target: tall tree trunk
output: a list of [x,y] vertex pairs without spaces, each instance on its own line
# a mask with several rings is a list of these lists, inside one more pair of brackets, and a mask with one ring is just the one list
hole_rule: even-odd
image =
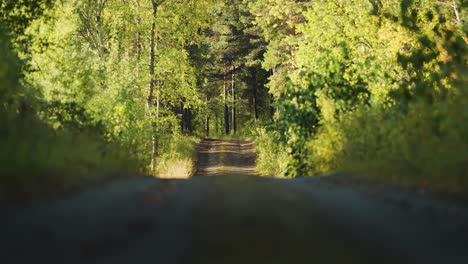
[[156,82],[156,113],[155,120],[153,123],[153,130],[152,139],[153,137],[152,144],[152,171],[154,171],[156,167],[158,154],[159,150],[159,141],[157,137],[159,135],[160,129],[160,124],[159,120],[160,114],[160,82],[158,79]]
[[157,127],[159,130],[159,126],[160,108],[160,80],[157,80],[156,91],[156,119]]
[[180,107],[182,116],[181,119],[181,130],[183,133],[187,133],[191,134],[193,133],[192,122],[192,112],[190,108],[184,108],[182,102]]
[[[276,122],[274,118],[275,114],[275,110],[276,111],[274,107],[275,100],[273,94],[270,94],[270,117],[273,122],[274,120],[276,125]],[[273,67],[272,71],[272,75],[274,75],[276,72],[276,67]]]
[[205,118],[205,137],[207,137],[207,139],[210,135],[210,118],[208,114],[207,114]]
[[460,26],[461,25],[461,21],[458,9],[458,4],[457,6],[456,0],[452,0],[452,6],[454,10],[455,17],[455,21],[458,26]]
[[[153,99],[154,88],[155,82],[155,29],[155,18],[154,16],[153,21],[151,26],[150,37],[150,49],[149,68],[149,72],[150,78],[148,88],[148,93],[146,102],[146,106],[147,110],[149,110],[151,106]],[[155,9],[153,15],[156,16],[156,12]]]
[[[210,128],[210,118],[208,110],[206,113],[205,120],[205,137],[209,138]],[[209,95],[207,92],[206,97],[206,103],[208,106],[209,99]]]
[[192,111],[189,107],[187,110],[187,120],[188,132],[191,136],[193,134],[192,121]]
[[217,111],[215,111],[215,131],[217,135],[220,131],[219,130],[219,120]]
[[275,111],[274,104],[275,102],[273,94],[270,94],[270,117],[273,122],[274,120]]
[[136,22],[139,29],[137,32],[136,37],[136,44],[135,42],[137,57],[137,62],[140,62],[142,49],[141,38],[140,25],[141,27],[142,19],[140,13],[140,0],[136,0],[136,7],[138,16],[137,17]]
[[180,115],[181,113],[180,125],[180,129],[181,133],[184,133],[185,129],[185,119],[184,106],[182,102],[181,101],[179,108],[180,106],[179,111]]
[[255,82],[253,86],[253,102],[255,118],[255,123],[257,123],[258,117],[258,98],[257,91],[258,93],[258,72],[255,72]]
[[232,81],[231,85],[232,99],[232,121],[232,127],[234,135],[237,131],[236,114],[236,103],[235,84],[235,67],[233,63],[232,70],[232,75],[231,73]]
[[224,80],[223,84],[224,94],[223,101],[224,99],[224,126],[226,135],[228,135],[230,133],[229,116],[229,112],[227,100],[228,95],[227,80],[227,74],[225,71],[224,76]]
[[[153,101],[155,84],[155,62],[156,40],[156,22],[157,12],[159,1],[152,0],[152,9],[153,13],[151,29],[150,34],[150,49],[149,68],[149,72],[150,78],[148,88],[148,94],[146,104],[147,111],[151,113],[150,109]],[[156,120],[152,122],[152,142],[151,165],[150,163],[151,172],[154,172],[156,165],[156,158],[158,150],[157,132],[158,128],[159,110],[159,87],[157,92],[156,113]]]
[[[153,17],[150,35],[150,59],[149,72],[150,78],[148,88],[146,106],[148,112],[152,112],[150,110],[152,104],[153,98],[155,79],[154,75],[155,71],[154,67],[155,65],[155,22]],[[155,169],[155,161],[157,153],[157,149],[156,128],[154,121],[152,121],[152,142],[151,163],[150,168],[153,173]]]

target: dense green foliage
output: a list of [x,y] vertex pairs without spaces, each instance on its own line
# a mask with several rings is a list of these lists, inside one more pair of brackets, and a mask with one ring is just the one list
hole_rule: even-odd
[[287,171],[289,157],[282,144],[277,144],[280,140],[279,133],[275,131],[268,131],[264,128],[259,128],[256,134],[257,160],[257,168],[258,172],[262,175],[274,175],[277,177],[282,177],[286,175]]
[[312,175],[341,171],[354,171],[358,175],[365,175],[407,184],[429,185],[456,190],[467,186],[468,135],[467,96],[467,49],[466,4],[458,1],[316,1],[288,1],[287,8],[278,9],[280,2],[265,0],[252,3],[259,24],[263,27],[266,37],[271,39],[263,66],[277,69],[270,79],[270,88],[277,97],[278,105],[278,126],[290,155],[289,176]]
[[[168,159],[191,158],[195,141],[181,139],[178,120],[186,109],[200,109],[203,104],[197,84],[197,76],[190,54],[192,48],[200,45],[204,30],[209,24],[212,1],[140,1],[100,0],[89,1],[2,1],[0,6],[1,24],[6,27],[1,31],[0,44],[1,129],[0,140],[1,145],[0,184],[2,193],[29,193],[67,190],[75,186],[100,180],[108,176],[133,173],[163,173],[161,169]],[[149,96],[148,84],[154,83],[153,97]],[[191,154],[187,154],[179,145],[188,145]],[[151,36],[154,32],[154,50],[150,50]],[[151,152],[155,146],[157,156],[152,157]],[[153,64],[148,66],[150,56]],[[153,22],[157,25],[151,30]],[[154,163],[160,166],[149,166]]]
[[467,4],[459,0],[430,1],[426,0],[252,0],[219,1],[211,0],[131,0],[0,1],[0,126],[2,188],[28,191],[32,186],[77,185],[98,175],[133,172],[168,176],[189,175],[193,170],[191,160],[197,140],[193,136],[257,137],[258,165],[260,174],[292,177],[345,171],[398,183],[436,186],[456,190],[466,188],[468,171]]

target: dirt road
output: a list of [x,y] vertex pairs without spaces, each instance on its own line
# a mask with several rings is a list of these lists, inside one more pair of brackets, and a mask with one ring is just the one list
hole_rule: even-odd
[[0,260],[4,263],[210,263],[397,263],[468,263],[468,207],[443,202],[419,195],[390,191],[372,192],[335,184],[327,178],[314,177],[285,180],[255,176],[255,149],[252,142],[211,140],[203,140],[198,149],[198,174],[189,180],[164,180],[138,177],[118,181],[60,200],[36,203],[26,206],[3,206],[0,221]]
[[255,146],[253,142],[235,140],[231,141],[211,139],[204,139],[199,145],[197,151],[198,155],[197,166],[198,170],[196,176],[236,175],[256,175],[255,162]]

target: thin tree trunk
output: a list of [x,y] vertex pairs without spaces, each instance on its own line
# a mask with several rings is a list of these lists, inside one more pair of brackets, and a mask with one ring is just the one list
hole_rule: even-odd
[[215,131],[217,135],[219,132],[219,120],[217,110],[215,113]]
[[271,93],[270,95],[270,116],[271,120],[274,120],[275,110],[274,105],[273,107],[274,103],[274,97]]
[[[151,27],[150,40],[150,61],[149,72],[150,76],[146,106],[148,112],[152,112],[150,110],[152,104],[153,98],[155,79],[154,75],[155,71],[154,67],[155,65],[155,24],[154,19]],[[157,153],[157,149],[156,128],[154,121],[152,121],[152,142],[151,163],[150,168],[153,173],[155,169],[155,161]]]
[[[208,110],[206,113],[205,120],[205,136],[208,137],[209,137],[210,129],[210,118]],[[207,91],[206,96],[206,103],[208,106],[209,98],[209,94]]]
[[210,119],[209,115],[206,115],[205,120],[205,137],[207,137],[207,139],[210,135]]
[[[149,112],[153,101],[155,82],[155,61],[156,39],[156,23],[157,11],[159,2],[152,0],[152,4],[153,12],[152,22],[150,34],[150,58],[149,73],[150,77],[148,89],[148,94],[146,104],[147,111]],[[158,143],[157,136],[159,113],[159,87],[157,92],[156,113],[156,120],[152,122],[152,145],[151,162],[150,166],[151,172],[154,172],[156,165],[156,158],[158,150]]]
[[227,101],[228,92],[227,83],[227,78],[226,73],[225,71],[224,78],[223,88],[224,90],[224,98],[223,96],[224,102],[224,126],[226,135],[228,135],[230,132],[229,119],[229,111]]
[[139,29],[136,35],[136,45],[135,43],[136,48],[137,58],[137,62],[140,62],[142,49],[141,39],[141,35],[140,28],[142,21],[142,19],[140,15],[140,0],[136,0],[136,6],[138,15],[136,21]]
[[[137,61],[140,62],[141,58],[141,51],[142,47],[141,42],[141,32],[137,32],[136,41],[137,57]],[[137,24],[141,24],[141,17],[138,17],[138,18],[139,23]]]
[[253,101],[254,109],[255,119],[255,123],[257,123],[258,117],[258,107],[257,103],[258,99],[257,97],[258,81],[258,74],[259,73],[255,72],[255,82],[253,86]]
[[189,108],[188,107],[187,113],[187,117],[188,131],[191,136],[193,134],[192,121],[192,110]]
[[233,133],[235,134],[237,132],[236,115],[236,103],[235,84],[235,67],[233,63],[232,70],[232,75],[231,73],[232,79],[231,87],[232,97],[232,117],[231,117]]
[[[275,113],[274,102],[275,102],[273,94],[270,94],[270,116],[272,121],[275,121],[275,125],[276,124],[276,120],[274,119]],[[272,75],[274,75],[276,72],[276,67],[273,67],[272,71]]]
[[185,127],[184,106],[182,102],[181,101],[179,108],[179,113],[181,114],[180,125],[180,130],[183,134]]
[[459,14],[458,7],[456,1],[457,0],[452,0],[453,6],[454,11],[456,19],[456,23],[459,27],[461,24],[461,22]]
[[159,120],[160,114],[160,82],[161,81],[157,80],[156,85],[156,112],[155,121],[153,122],[152,147],[152,159],[151,168],[153,172],[156,168],[157,160],[159,149],[159,141],[157,137],[158,134],[159,136],[160,128],[160,124]]
[[193,131],[192,126],[192,110],[191,112],[190,108],[185,108],[184,109],[183,104],[181,104],[181,115],[182,113],[181,122],[181,131],[184,133],[190,133],[190,135]]
[[151,27],[150,38],[150,58],[149,73],[150,77],[148,89],[148,93],[146,102],[146,106],[147,110],[149,110],[151,106],[153,99],[154,87],[155,81],[155,77],[154,75],[155,71],[154,66],[155,68],[155,22],[154,19]]
[[158,79],[156,87],[156,121],[158,129],[159,129],[159,124],[160,108],[160,82]]

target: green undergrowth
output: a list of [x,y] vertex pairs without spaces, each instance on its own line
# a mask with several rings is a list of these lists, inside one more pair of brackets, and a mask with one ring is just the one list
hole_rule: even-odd
[[254,136],[253,136],[249,134],[231,134],[227,135],[221,135],[214,138],[216,138],[224,140],[231,140],[248,141],[252,141],[255,139]]
[[160,156],[157,159],[158,166],[154,174],[161,178],[180,178],[184,179],[189,178],[195,173],[195,164],[194,164],[196,153],[196,147],[200,140],[199,138],[191,136],[186,136],[177,134],[175,135],[169,135],[165,138],[161,140]]
[[263,128],[257,129],[256,144],[256,163],[259,174],[263,176],[282,177],[286,175],[289,157],[287,151],[286,153],[284,144],[280,143],[279,136],[277,132],[268,131]]
[[0,133],[0,198],[11,198],[28,199],[28,197],[55,195],[121,175],[130,175],[139,171],[139,162],[128,156],[126,149],[116,144],[106,143],[98,137],[90,133],[65,131],[57,131],[34,119],[28,120],[14,121],[2,118]]
[[309,170],[311,175],[325,174],[339,170],[353,172],[356,177],[364,177],[372,181],[453,192],[462,192],[468,190],[468,125],[467,96],[461,96],[450,102],[441,102],[436,107],[423,103],[413,104],[408,113],[372,108],[364,108],[349,114],[338,121],[324,125],[316,136],[308,144],[310,151],[308,159]]
[[[271,41],[263,63],[272,66],[273,72],[268,85],[276,100],[275,126],[269,129],[279,131],[279,136],[264,134],[259,139],[259,167],[264,166],[266,172],[282,159],[276,154],[285,149],[289,163],[286,174],[291,177],[335,174],[341,172],[385,184],[408,186],[446,192],[468,192],[468,80],[467,63],[468,54],[467,29],[459,15],[467,16],[460,4],[460,14],[457,10],[458,1],[453,1],[453,8],[444,7],[434,1],[403,1],[399,0],[379,1],[378,5],[364,4],[360,1],[337,0],[333,1],[310,1],[297,9],[305,11],[295,34],[283,34],[274,27],[262,21],[267,5],[258,5],[259,26],[279,39]],[[288,50],[280,48],[287,45],[294,54],[289,60],[276,56]],[[328,34],[323,34],[323,28],[328,28]],[[279,60],[284,67],[277,68]]]
[[241,129],[240,131],[236,131],[236,133],[231,132],[230,134],[214,134],[209,137],[213,138],[225,140],[230,140],[249,141],[254,141],[256,137],[255,134],[254,130],[252,130],[256,127],[254,125],[246,124],[246,127],[253,128],[251,129]]

